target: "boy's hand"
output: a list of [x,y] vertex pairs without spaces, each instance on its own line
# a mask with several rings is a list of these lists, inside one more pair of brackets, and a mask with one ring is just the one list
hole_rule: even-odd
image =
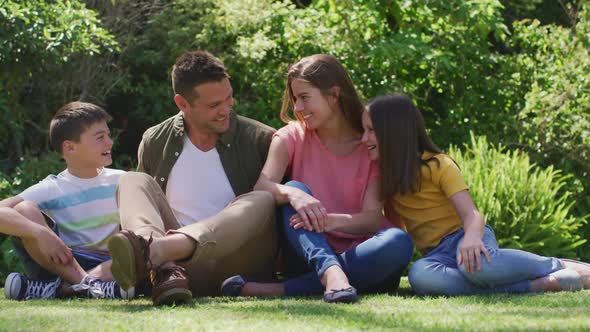
[[54,232],[47,228],[43,227],[40,231],[35,238],[38,242],[38,247],[42,255],[45,255],[46,259],[56,264],[61,264],[65,265],[71,262],[73,258],[72,250],[68,247],[65,244]]

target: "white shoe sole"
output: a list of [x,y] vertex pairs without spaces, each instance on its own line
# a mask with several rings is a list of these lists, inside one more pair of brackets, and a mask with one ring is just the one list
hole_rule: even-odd
[[5,295],[6,299],[7,299],[21,300],[17,298],[19,294],[22,286],[22,281],[21,274],[16,272],[11,272],[8,276],[5,282]]
[[135,296],[135,287],[132,287],[126,291],[125,290],[121,288],[120,290],[122,299],[130,300],[134,298]]
[[574,270],[567,268],[551,273],[550,275],[554,277],[559,281],[560,287],[562,291],[571,291],[573,292],[582,290],[583,286],[580,274]]

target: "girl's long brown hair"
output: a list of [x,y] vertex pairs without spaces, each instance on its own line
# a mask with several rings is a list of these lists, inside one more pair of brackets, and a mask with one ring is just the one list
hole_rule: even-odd
[[397,194],[415,193],[420,190],[421,176],[421,165],[427,165],[429,160],[422,160],[421,156],[426,150],[436,154],[442,152],[431,140],[426,131],[423,118],[420,112],[408,96],[398,93],[394,93],[377,97],[370,101],[367,107],[378,142],[379,164],[381,183],[380,196],[383,201],[390,201]]
[[315,54],[302,59],[295,64],[289,67],[284,95],[283,96],[280,118],[286,123],[295,119],[296,117],[290,114],[294,106],[295,99],[291,89],[291,83],[296,79],[301,79],[310,83],[315,87],[319,89],[324,96],[330,95],[332,87],[339,87],[340,91],[338,101],[339,107],[350,126],[360,133],[362,133],[362,113],[364,109],[363,104],[360,99],[348,74],[340,62],[334,56],[325,54]]

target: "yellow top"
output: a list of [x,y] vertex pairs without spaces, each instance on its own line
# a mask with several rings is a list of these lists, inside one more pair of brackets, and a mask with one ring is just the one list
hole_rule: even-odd
[[459,168],[451,158],[444,154],[435,154],[426,151],[422,156],[423,161],[435,156],[440,163],[440,168],[434,160],[428,162],[430,169],[424,165],[421,168],[421,185],[418,192],[402,195],[398,194],[394,197],[393,204],[405,224],[408,232],[419,250],[424,254],[438,245],[443,237],[457,230],[462,227],[462,223],[449,198],[460,191],[468,189]]

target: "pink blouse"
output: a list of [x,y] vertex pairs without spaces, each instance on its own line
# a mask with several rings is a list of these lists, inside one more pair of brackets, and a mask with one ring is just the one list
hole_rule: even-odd
[[[378,179],[378,167],[376,163],[370,160],[368,151],[364,145],[360,144],[352,153],[342,156],[334,154],[324,146],[314,130],[307,130],[298,122],[291,122],[276,132],[273,137],[279,137],[287,149],[289,158],[289,165],[285,174],[291,179],[305,183],[311,190],[313,194],[323,205],[329,213],[338,213],[355,214],[361,211],[365,192],[369,184]],[[329,244],[336,253],[341,253],[370,238],[373,234],[360,235],[333,231],[326,233]],[[382,225],[386,226],[387,222],[383,219]]]

